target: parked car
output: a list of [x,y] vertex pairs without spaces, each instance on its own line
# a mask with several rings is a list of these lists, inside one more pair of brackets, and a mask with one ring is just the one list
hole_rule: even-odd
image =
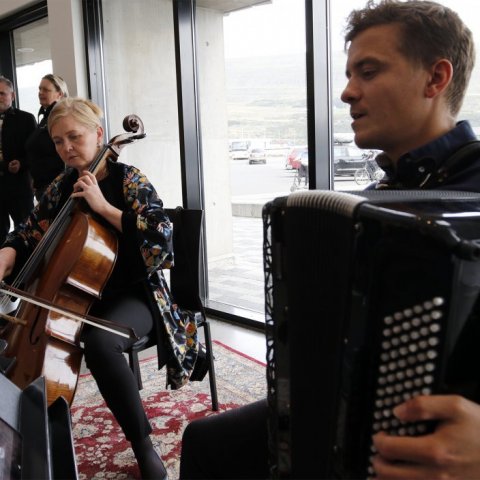
[[261,148],[253,148],[250,150],[249,159],[249,164],[254,164],[259,163],[266,164],[266,159],[267,157],[265,149]]
[[245,141],[232,141],[230,145],[230,150],[229,155],[231,160],[248,159],[249,157],[250,145],[250,141]]
[[292,147],[292,148],[288,154],[285,161],[285,168],[290,170],[291,169],[298,169],[300,165],[298,158],[301,154],[303,152],[308,150],[307,146],[303,145],[304,146],[298,146]]
[[364,151],[353,145],[337,144],[339,145],[334,145],[334,175],[339,175],[337,176],[346,175],[353,176],[356,170],[365,166]]

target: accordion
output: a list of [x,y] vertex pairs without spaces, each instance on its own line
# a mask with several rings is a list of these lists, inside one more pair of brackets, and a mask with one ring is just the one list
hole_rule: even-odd
[[466,192],[438,191],[367,191],[359,192],[305,191],[274,199],[263,207],[268,393],[271,478],[371,478],[372,435],[380,430],[399,435],[420,435],[436,427],[433,423],[400,424],[392,414],[393,407],[418,394],[457,393],[478,402],[480,398],[480,300],[480,194]]

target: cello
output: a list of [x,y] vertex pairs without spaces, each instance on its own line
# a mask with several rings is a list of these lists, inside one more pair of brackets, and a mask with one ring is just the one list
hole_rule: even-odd
[[[82,199],[69,198],[60,211],[11,285],[2,282],[0,291],[7,298],[12,295],[20,301],[15,313],[0,315],[9,322],[0,332],[0,367],[5,375],[22,390],[41,375],[45,380],[48,405],[52,404],[59,396],[63,396],[68,403],[72,403],[76,388],[83,354],[80,342],[80,333],[84,323],[107,330],[113,333],[136,339],[135,332],[130,328],[120,326],[108,321],[90,316],[88,312],[94,301],[100,297],[113,269],[116,259],[118,242],[115,233],[95,218]],[[123,122],[123,128],[127,133],[115,136],[101,150],[90,166],[89,171],[95,176],[103,169],[107,161],[117,161],[122,147],[145,137],[142,121],[137,115],[128,115]]]

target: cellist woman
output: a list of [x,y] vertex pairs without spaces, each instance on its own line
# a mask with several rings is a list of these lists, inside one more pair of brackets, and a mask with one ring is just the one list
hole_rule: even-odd
[[[114,269],[104,288],[102,298],[94,302],[88,314],[133,328],[139,338],[155,328],[165,339],[160,345],[167,360],[167,383],[174,389],[186,383],[195,363],[197,347],[196,331],[188,332],[181,316],[173,309],[168,321],[159,313],[172,302],[161,269],[170,267],[173,261],[172,242],[172,226],[163,209],[163,203],[146,177],[136,167],[108,160],[94,175],[88,170],[103,145],[102,111],[95,103],[84,99],[70,97],[58,101],[48,118],[48,129],[58,153],[67,167],[65,172],[52,183],[25,223],[10,233],[0,251],[0,280],[14,274],[19,265],[26,260],[55,217],[61,207],[70,197],[84,200],[93,214],[111,226],[118,238],[118,253]],[[84,325],[81,334],[86,364],[96,381],[102,396],[130,442],[143,478],[167,479],[167,473],[162,461],[152,443],[150,436],[152,429],[143,407],[136,380],[123,354],[134,341],[90,325]]]

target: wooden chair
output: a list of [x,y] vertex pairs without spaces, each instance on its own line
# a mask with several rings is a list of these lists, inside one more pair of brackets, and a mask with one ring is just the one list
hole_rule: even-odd
[[[181,309],[193,312],[197,319],[197,326],[203,327],[209,380],[213,411],[218,411],[218,401],[210,327],[200,295],[200,279],[199,275],[200,257],[200,246],[203,218],[203,210],[197,209],[185,209],[181,206],[174,209],[166,209],[166,212],[173,224],[174,267],[170,271],[170,289],[174,300]],[[156,344],[156,335],[152,333],[140,339],[132,346],[128,352],[130,366],[137,379],[139,388],[143,388],[138,357],[139,352]]]

